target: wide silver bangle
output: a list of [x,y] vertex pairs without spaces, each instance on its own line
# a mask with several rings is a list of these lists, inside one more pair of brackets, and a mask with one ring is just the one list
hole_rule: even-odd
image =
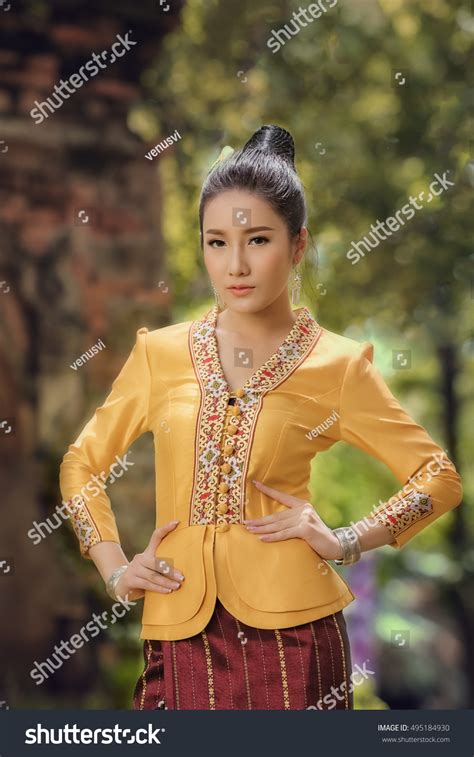
[[106,589],[108,594],[114,601],[119,599],[115,591],[117,583],[123,574],[129,566],[127,564],[121,566],[114,571],[109,578],[106,583]]
[[361,558],[361,547],[358,535],[354,529],[350,526],[333,529],[333,532],[340,542],[343,552],[342,559],[337,559],[333,562],[338,565],[346,565],[355,563]]

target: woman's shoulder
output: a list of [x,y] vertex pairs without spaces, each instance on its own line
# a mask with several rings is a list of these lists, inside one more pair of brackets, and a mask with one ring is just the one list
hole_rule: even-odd
[[147,326],[143,326],[138,329],[136,333],[137,342],[144,346],[148,355],[159,355],[161,358],[173,356],[178,357],[179,353],[187,354],[188,350],[188,345],[189,331],[193,321],[191,319],[155,328],[151,328]]
[[139,331],[146,333],[148,340],[172,339],[177,338],[181,335],[187,334],[192,323],[191,318],[190,320],[182,321],[153,329],[149,329],[148,327],[142,327]]
[[321,335],[320,340],[322,340],[327,348],[332,350],[336,353],[345,354],[349,357],[357,355],[362,351],[367,351],[367,345],[373,346],[372,343],[367,340],[354,339],[353,337],[346,336],[335,331],[332,331],[324,326],[321,326]]
[[321,326],[321,335],[319,341],[321,348],[330,355],[349,360],[354,357],[360,356],[366,357],[371,359],[373,355],[373,344],[367,340],[359,340],[331,330],[325,327]]

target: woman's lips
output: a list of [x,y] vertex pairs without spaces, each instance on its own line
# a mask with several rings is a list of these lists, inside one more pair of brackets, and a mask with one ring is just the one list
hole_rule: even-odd
[[237,296],[241,296],[245,295],[249,293],[254,290],[252,289],[255,287],[244,287],[240,288],[234,287],[228,287],[229,291],[233,293],[233,294]]

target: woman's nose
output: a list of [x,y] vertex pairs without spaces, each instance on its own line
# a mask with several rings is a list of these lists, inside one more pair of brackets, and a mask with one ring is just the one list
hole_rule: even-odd
[[229,271],[233,273],[234,275],[237,274],[248,272],[248,265],[245,256],[240,247],[235,247],[237,248],[233,248],[230,254],[229,266]]

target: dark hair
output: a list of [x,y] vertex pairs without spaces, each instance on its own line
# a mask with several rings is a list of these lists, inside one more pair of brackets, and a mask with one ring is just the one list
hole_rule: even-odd
[[[290,238],[293,239],[307,222],[307,210],[303,185],[296,171],[294,160],[295,150],[293,137],[288,131],[276,124],[261,126],[240,150],[236,151],[229,157],[219,162],[210,171],[204,181],[199,202],[199,215],[201,248],[203,244],[203,216],[206,203],[220,193],[232,189],[241,189],[253,192],[269,203],[274,210],[285,222]],[[304,254],[303,265],[305,270],[311,268]],[[304,275],[303,284],[307,283]]]

